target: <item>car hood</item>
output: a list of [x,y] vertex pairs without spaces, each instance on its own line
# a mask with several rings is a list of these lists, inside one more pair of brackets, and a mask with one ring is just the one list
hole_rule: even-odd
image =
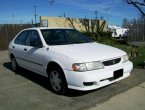
[[94,43],[89,43],[77,44],[67,45],[51,46],[53,49],[53,51],[64,55],[72,58],[78,61],[83,62],[99,61],[103,60],[110,59],[122,56],[126,54],[125,52],[119,49],[109,46],[102,44],[98,44],[100,43],[92,42]]

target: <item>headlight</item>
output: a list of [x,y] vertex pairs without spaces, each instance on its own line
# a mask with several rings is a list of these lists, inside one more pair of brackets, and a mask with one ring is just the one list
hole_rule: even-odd
[[128,61],[129,60],[128,55],[124,55],[123,57],[122,55],[122,61],[123,63]]
[[103,64],[100,62],[89,62],[91,63],[86,63],[87,70],[95,70],[104,68]]
[[99,62],[95,62],[83,63],[76,63],[72,65],[73,72],[74,71],[80,71],[80,72],[84,71],[88,71],[100,69],[104,68],[103,64],[102,63],[98,61]]

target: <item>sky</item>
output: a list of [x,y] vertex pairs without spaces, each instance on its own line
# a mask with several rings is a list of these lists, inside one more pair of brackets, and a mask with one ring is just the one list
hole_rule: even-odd
[[[81,18],[87,18],[94,19],[96,16],[95,11],[97,11],[97,18],[99,19],[102,17],[107,21],[109,25],[117,25],[121,26],[122,24],[123,19],[126,18],[130,19],[137,18],[139,15],[139,13],[137,9],[136,9],[132,6],[127,4],[121,0],[0,0],[0,23],[27,23],[27,22],[31,23],[33,19],[34,21],[35,10],[34,6],[37,6],[36,10],[37,16],[37,22],[39,22],[39,16],[53,16],[57,17],[60,16],[64,16],[64,12],[66,16],[66,17]],[[50,1],[54,1],[53,3]]]

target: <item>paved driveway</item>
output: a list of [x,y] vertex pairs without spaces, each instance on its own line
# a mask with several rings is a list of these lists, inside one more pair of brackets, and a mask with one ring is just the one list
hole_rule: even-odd
[[8,58],[7,51],[1,51],[0,54],[0,110],[81,110],[85,109],[90,108],[98,104],[102,103],[108,100],[115,95],[116,95],[125,91],[135,86],[140,84],[145,81],[145,70],[138,69],[134,69],[132,72],[131,76],[121,81],[94,91],[84,92],[69,90],[68,94],[64,96],[57,95],[52,92],[49,88],[49,85],[47,85],[47,78],[41,76],[31,72],[23,69],[17,74],[13,73],[11,69],[10,63]]

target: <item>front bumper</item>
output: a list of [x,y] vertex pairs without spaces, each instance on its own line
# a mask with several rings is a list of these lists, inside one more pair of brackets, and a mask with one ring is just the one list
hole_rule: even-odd
[[[77,72],[65,70],[64,71],[68,85],[68,89],[69,88],[77,90],[81,90],[84,91],[96,89],[113,83],[125,78],[129,76],[131,71],[133,67],[133,66],[132,62],[128,61],[127,62],[120,64],[119,64],[112,66],[104,67],[106,68],[92,71],[81,72]],[[114,71],[121,70],[119,69],[123,69],[123,75],[120,77],[116,79],[112,80],[112,79],[114,76]]]

